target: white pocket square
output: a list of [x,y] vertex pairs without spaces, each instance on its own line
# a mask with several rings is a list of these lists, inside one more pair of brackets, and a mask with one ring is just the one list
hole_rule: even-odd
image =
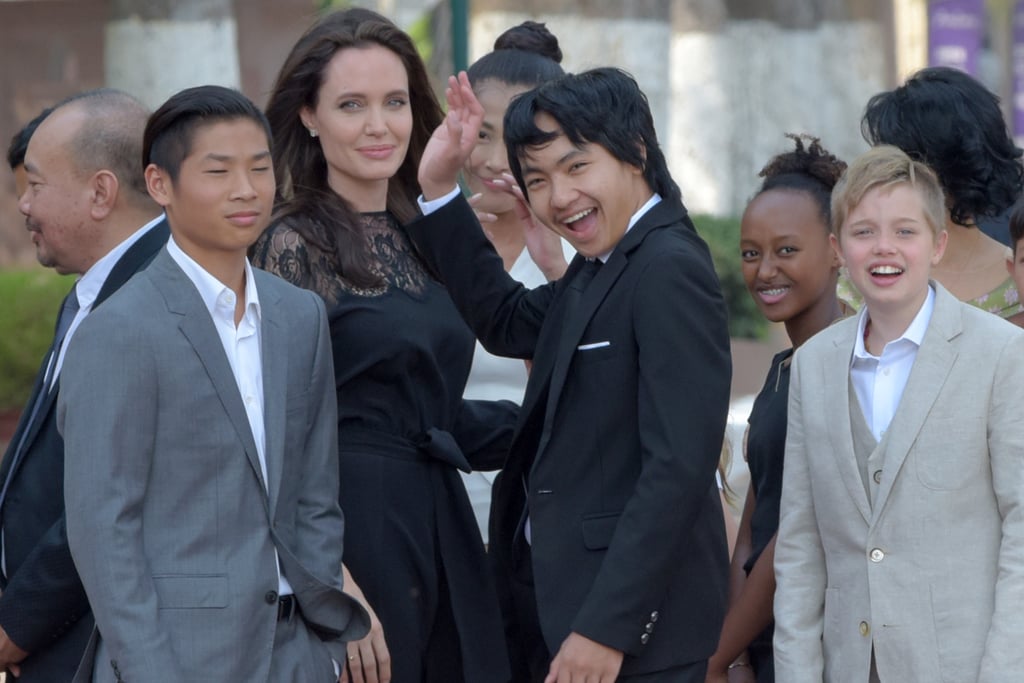
[[592,343],[579,345],[576,350],[582,351],[586,351],[610,346],[611,345],[610,341],[603,341]]

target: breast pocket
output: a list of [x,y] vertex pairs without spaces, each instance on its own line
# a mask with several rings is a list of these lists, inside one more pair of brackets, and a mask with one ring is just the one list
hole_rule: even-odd
[[619,349],[609,341],[597,341],[578,344],[574,358],[575,363],[586,364],[604,361],[614,357],[618,354]]
[[927,488],[935,490],[957,490],[973,484],[988,469],[987,427],[983,418],[976,416],[931,419],[913,447],[914,466],[918,480]]

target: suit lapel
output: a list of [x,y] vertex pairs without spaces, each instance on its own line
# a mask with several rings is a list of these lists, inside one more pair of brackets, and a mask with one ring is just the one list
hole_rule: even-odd
[[283,467],[285,455],[286,403],[288,368],[288,332],[280,324],[274,310],[279,304],[278,292],[267,285],[262,272],[254,270],[261,306],[261,357],[263,381],[265,448],[266,465],[270,484],[268,491],[270,513],[273,518],[283,473]]
[[[822,370],[825,380],[822,393],[819,397],[819,408],[839,417],[831,421],[826,415],[825,420],[833,422],[836,428],[829,430],[831,445],[830,451],[834,457],[839,475],[865,522],[871,522],[871,505],[864,487],[855,452],[852,429],[850,418],[851,410],[861,410],[860,405],[850,405],[850,367],[854,344],[852,335],[841,335],[841,339],[834,340],[834,345],[824,360]],[[830,406],[824,397],[833,397],[836,401],[835,406]],[[856,332],[856,319],[844,323],[853,325]]]
[[959,310],[959,303],[940,286],[936,286],[936,297],[932,317],[916,357],[896,412],[888,430],[888,441],[882,467],[882,475],[874,508],[874,519],[878,519],[905,460],[948,377],[958,353],[953,340],[962,332],[962,321]]
[[259,460],[258,453],[239,390],[219,336],[208,311],[193,284],[165,250],[160,252],[150,266],[154,283],[161,291],[171,312],[181,316],[179,328],[190,343],[204,367],[230,421],[237,434],[257,478],[266,491]]

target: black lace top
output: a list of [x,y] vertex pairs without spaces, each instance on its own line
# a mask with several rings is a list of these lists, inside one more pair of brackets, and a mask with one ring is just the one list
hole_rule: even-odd
[[451,430],[457,413],[473,353],[473,338],[443,286],[430,276],[419,259],[403,229],[389,213],[363,214],[366,247],[374,260],[372,268],[384,283],[379,287],[366,289],[353,286],[338,273],[329,255],[306,240],[285,221],[271,226],[255,245],[253,263],[299,286],[317,292],[326,302],[332,340],[340,429],[350,426],[375,429],[414,439],[430,427]]

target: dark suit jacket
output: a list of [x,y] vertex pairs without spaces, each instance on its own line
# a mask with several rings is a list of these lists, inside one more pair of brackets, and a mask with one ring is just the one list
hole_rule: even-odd
[[[0,486],[8,478],[17,445],[27,429],[24,455],[20,458],[0,513],[4,532],[6,579],[1,578],[3,592],[0,596],[0,624],[15,643],[30,654],[22,664],[22,676],[17,680],[29,683],[61,683],[72,679],[93,626],[93,621],[86,596],[72,561],[66,538],[63,489],[64,445],[55,423],[56,391],[52,391],[30,425],[27,407],[0,466]],[[169,232],[166,222],[161,222],[139,239],[117,262],[108,276],[93,306],[97,307],[137,272],[148,264],[168,238]],[[32,405],[38,392],[45,391],[43,380],[47,363],[44,359],[27,406]]]
[[726,603],[727,551],[721,508],[714,477],[726,421],[731,370],[725,307],[706,246],[693,229],[682,203],[663,199],[627,233],[585,291],[574,310],[567,310],[566,290],[585,261],[577,256],[562,280],[530,291],[507,276],[465,201],[461,197],[411,225],[409,232],[428,261],[443,277],[457,305],[486,348],[496,354],[533,358],[533,365],[511,450],[493,502],[492,547],[500,563],[510,566],[522,537],[524,502],[528,502],[532,531],[531,553],[539,619],[547,646],[552,655],[572,630],[625,653],[623,675],[657,671],[707,658],[715,649]]

